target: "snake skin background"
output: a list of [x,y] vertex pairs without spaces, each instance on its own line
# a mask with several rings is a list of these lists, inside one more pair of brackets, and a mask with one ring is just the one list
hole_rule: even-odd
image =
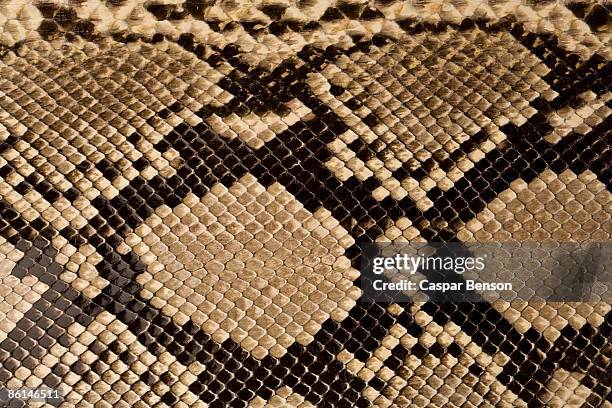
[[[7,388],[50,386],[64,391],[66,407],[612,407],[610,303],[433,303],[380,305],[360,302],[358,241],[611,241],[610,148],[610,6],[607,1],[475,0],[424,1],[245,0],[60,0],[46,1],[0,0],[0,384]],[[16,399],[6,406],[29,405]]]

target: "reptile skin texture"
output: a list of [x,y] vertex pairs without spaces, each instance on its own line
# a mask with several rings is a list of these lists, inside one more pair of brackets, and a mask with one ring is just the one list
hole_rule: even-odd
[[[49,387],[62,390],[66,407],[612,407],[612,318],[610,302],[513,302],[376,304],[360,301],[359,242],[495,242],[518,241],[605,242],[611,241],[611,14],[609,1],[477,0],[149,0],[0,0],[0,388]],[[46,406],[41,402],[13,400],[1,406]]]

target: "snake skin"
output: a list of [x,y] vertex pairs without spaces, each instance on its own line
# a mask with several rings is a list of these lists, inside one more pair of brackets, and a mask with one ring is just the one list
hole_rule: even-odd
[[[105,0],[0,1],[0,385],[11,388],[47,386],[62,389],[68,407],[612,407],[612,319],[610,303],[422,303],[382,305],[360,302],[358,242],[479,241],[539,241],[602,242],[611,241],[610,12],[608,1],[476,0],[339,0]],[[6,406],[42,406],[15,400]]]

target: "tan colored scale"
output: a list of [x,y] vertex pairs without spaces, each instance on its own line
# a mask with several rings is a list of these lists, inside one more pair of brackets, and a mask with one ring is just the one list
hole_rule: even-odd
[[312,214],[277,182],[266,189],[251,175],[246,175],[228,189],[220,185],[214,186],[209,193],[200,199],[190,193],[175,209],[163,206],[140,227],[126,237],[126,242],[147,266],[147,271],[136,279],[144,287],[142,295],[179,325],[192,321],[220,343],[229,337],[259,359],[269,354],[280,358],[294,341],[307,345],[326,319],[343,320],[359,295],[359,291],[352,282],[359,276],[343,253],[354,241],[327,210],[321,209]]

